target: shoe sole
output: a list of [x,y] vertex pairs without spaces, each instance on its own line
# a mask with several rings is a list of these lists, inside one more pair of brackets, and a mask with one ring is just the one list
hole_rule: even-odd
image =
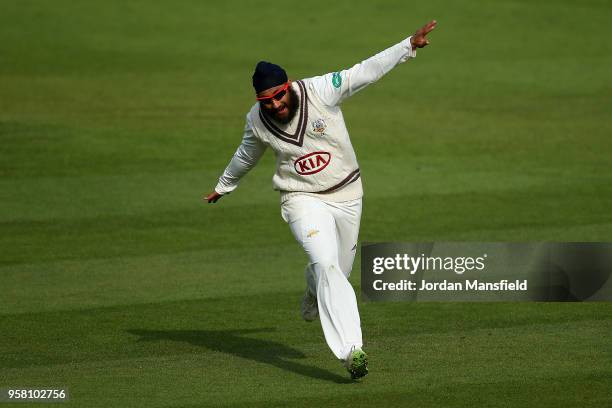
[[355,351],[351,356],[351,362],[348,370],[351,375],[351,379],[358,379],[363,377],[368,374],[368,369],[367,365],[368,363],[367,358],[367,354],[362,351]]

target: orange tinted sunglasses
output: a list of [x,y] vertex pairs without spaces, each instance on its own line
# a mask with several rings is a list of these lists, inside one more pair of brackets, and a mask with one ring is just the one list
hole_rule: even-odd
[[273,95],[262,97],[256,97],[256,100],[266,103],[268,103],[272,101],[272,99],[279,100],[283,98],[286,93],[289,86],[289,82],[286,82],[284,86],[272,94]]

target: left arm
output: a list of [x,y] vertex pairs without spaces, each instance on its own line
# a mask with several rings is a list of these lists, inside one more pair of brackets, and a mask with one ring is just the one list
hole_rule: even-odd
[[416,31],[414,35],[391,47],[357,64],[349,69],[312,78],[313,83],[318,95],[322,102],[329,106],[335,106],[339,104],[345,99],[378,80],[396,66],[401,63],[416,56],[416,49],[426,47],[429,43],[425,36],[436,27],[437,22],[434,20]]

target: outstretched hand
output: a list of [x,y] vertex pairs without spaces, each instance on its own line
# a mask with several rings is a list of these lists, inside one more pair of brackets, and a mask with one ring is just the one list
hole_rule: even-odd
[[411,43],[413,50],[417,48],[422,48],[430,44],[428,40],[427,41],[426,35],[436,28],[437,23],[436,19],[431,21],[424,26],[417,30],[411,38]]
[[222,194],[220,194],[215,191],[214,191],[208,195],[208,196],[204,198],[208,203],[216,203],[222,196]]

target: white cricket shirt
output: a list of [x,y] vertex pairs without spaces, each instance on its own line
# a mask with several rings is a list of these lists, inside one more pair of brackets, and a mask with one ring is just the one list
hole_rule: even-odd
[[234,190],[243,176],[255,165],[267,147],[273,148],[276,158],[276,171],[272,179],[274,189],[281,192],[281,203],[294,194],[314,195],[329,201],[346,201],[360,198],[363,194],[358,163],[344,121],[340,105],[343,100],[375,82],[397,65],[417,55],[412,48],[409,38],[346,70],[292,82],[292,87],[298,95],[299,107],[293,119],[288,124],[281,124],[269,118],[256,102],[247,115],[242,142],[238,148],[215,188],[216,193],[227,194]]

